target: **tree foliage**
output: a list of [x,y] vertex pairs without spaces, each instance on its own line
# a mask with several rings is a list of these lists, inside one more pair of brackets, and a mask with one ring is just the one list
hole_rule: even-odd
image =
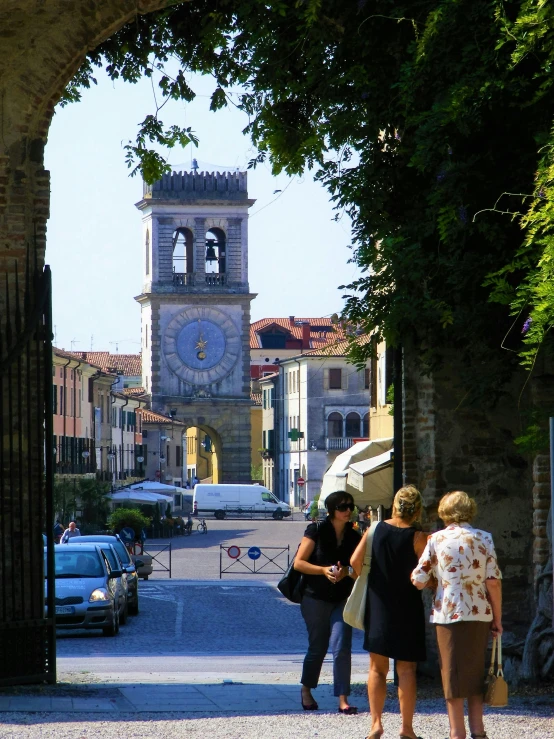
[[[362,277],[346,287],[346,319],[367,331],[377,329],[390,345],[408,341],[419,347],[423,366],[436,367],[445,350],[453,350],[468,367],[466,378],[475,398],[480,392],[494,398],[519,360],[531,367],[554,322],[553,157],[553,108],[554,11],[550,3],[534,0],[379,0],[195,0],[134,21],[93,52],[68,91],[68,99],[78,99],[80,86],[92,84],[95,66],[105,65],[108,75],[134,82],[144,75],[159,75],[161,97],[190,100],[195,96],[185,77],[188,70],[214,76],[213,111],[229,103],[229,89],[242,86],[238,106],[250,116],[246,132],[259,150],[251,166],[267,159],[274,172],[298,173],[313,167],[337,208],[337,218],[346,211],[353,221],[353,259],[362,269]],[[195,136],[190,129],[166,128],[159,119],[161,105],[140,129],[136,145],[128,144],[128,162],[151,181],[164,172],[164,161],[149,154],[148,141],[183,143]],[[169,58],[178,58],[182,71],[173,78],[166,71]],[[370,343],[352,353],[362,361]]]

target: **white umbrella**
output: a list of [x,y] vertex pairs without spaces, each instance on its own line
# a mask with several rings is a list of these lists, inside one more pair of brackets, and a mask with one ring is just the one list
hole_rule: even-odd
[[350,465],[347,476],[348,485],[356,490],[354,498],[359,509],[368,505],[374,508],[380,505],[390,508],[393,498],[393,467],[392,463],[393,449],[373,457]]
[[376,457],[392,449],[393,443],[392,437],[374,440],[359,442],[355,444],[349,449],[337,456],[323,478],[319,504],[319,508],[324,507],[324,501],[329,494],[336,491],[346,491],[355,497],[359,491],[348,482],[348,471],[351,464]]
[[123,489],[108,496],[114,502],[131,502],[147,504],[164,503],[173,503],[173,497],[164,495],[160,493],[155,493],[144,491],[127,489]]
[[174,485],[169,485],[162,483],[154,481],[143,481],[145,482],[136,483],[129,486],[129,489],[143,491],[152,493],[153,492],[158,492],[167,495],[171,496],[175,492],[176,488]]

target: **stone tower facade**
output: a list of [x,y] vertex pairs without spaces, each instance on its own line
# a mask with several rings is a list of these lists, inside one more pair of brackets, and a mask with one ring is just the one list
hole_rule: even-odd
[[253,298],[248,286],[248,208],[255,202],[248,198],[246,172],[207,173],[185,172],[166,175],[152,186],[145,185],[142,200],[136,205],[143,215],[143,292],[136,299],[141,304],[142,325],[143,384],[152,397],[152,409],[175,417],[187,425],[200,428],[210,435],[218,461],[217,482],[249,482],[251,474],[250,391],[250,303]]

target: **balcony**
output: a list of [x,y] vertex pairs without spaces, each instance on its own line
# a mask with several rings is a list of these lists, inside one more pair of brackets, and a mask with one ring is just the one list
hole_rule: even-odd
[[226,274],[222,273],[223,274],[217,273],[205,273],[205,279],[206,285],[211,286],[222,286],[226,285]]
[[194,273],[187,273],[173,272],[173,286],[192,286],[195,284],[194,277],[195,277]]
[[343,451],[348,449],[354,444],[357,439],[350,437],[326,437],[325,441],[325,445],[326,451]]

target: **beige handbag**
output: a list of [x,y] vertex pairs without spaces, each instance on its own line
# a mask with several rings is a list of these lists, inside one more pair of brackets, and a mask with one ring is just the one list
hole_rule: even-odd
[[[508,704],[508,686],[503,676],[502,661],[502,652],[501,635],[493,639],[491,662],[488,674],[485,683],[485,691],[484,702],[489,705],[495,707],[506,707]],[[497,662],[497,666],[495,671],[495,665],[496,649],[498,645]]]
[[343,616],[344,622],[353,627],[363,631],[365,628],[365,616],[367,589],[367,584],[371,563],[371,557],[373,537],[377,522],[370,526],[366,540],[366,546],[362,568],[360,575],[355,581],[353,588],[344,608]]

